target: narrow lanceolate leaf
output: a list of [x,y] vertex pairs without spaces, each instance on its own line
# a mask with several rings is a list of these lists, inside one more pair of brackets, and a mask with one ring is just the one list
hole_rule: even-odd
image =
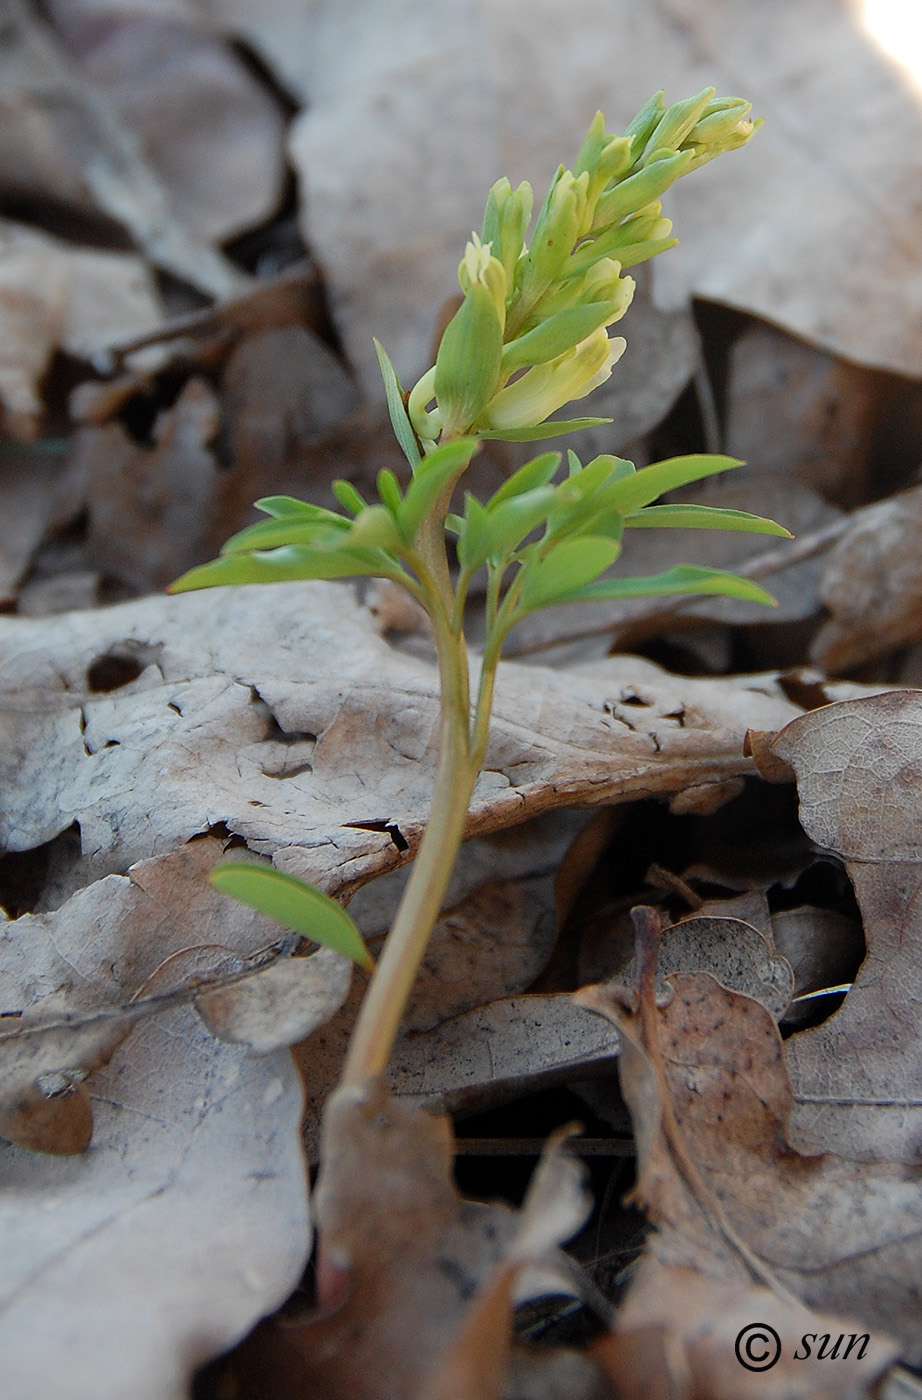
[[463,569],[473,572],[487,556],[486,531],[488,515],[486,507],[470,493],[466,493],[464,515],[461,519],[458,536],[457,551],[458,562]]
[[532,459],[515,472],[494,494],[488,502],[489,509],[507,499],[548,483],[559,467],[561,456],[560,452],[547,452]]
[[269,551],[227,555],[191,570],[170,585],[166,592],[177,594],[203,588],[232,585],[369,576],[401,580],[406,577],[397,560],[380,549],[323,551],[305,546],[290,546]]
[[610,505],[623,514],[631,513],[652,502],[664,493],[693,482],[744,465],[740,460],[726,456],[707,454],[691,454],[661,461],[642,468],[619,484],[616,498],[611,498]]
[[728,572],[701,566],[682,565],[660,574],[644,577],[630,577],[595,580],[575,589],[559,601],[573,602],[636,598],[667,595],[700,594],[732,597],[776,607],[775,598],[759,585],[750,580]]
[[434,388],[446,436],[455,436],[467,430],[483,410],[496,389],[502,351],[503,333],[491,292],[483,282],[472,284],[461,306],[449,323],[442,336],[436,361]]
[[366,508],[367,503],[352,482],[344,479],[336,479],[332,485],[332,491],[338,502],[354,516]]
[[314,504],[286,496],[273,496],[259,499],[254,503],[256,508],[266,514],[275,518],[296,518],[305,520],[330,521],[337,521],[340,517],[334,512]]
[[421,454],[418,443],[407,413],[399,380],[395,368],[379,340],[373,339],[382,376],[389,415],[397,440],[411,467],[415,469],[421,458]]
[[500,373],[501,381],[521,366],[541,364],[555,358],[577,344],[611,319],[612,309],[608,302],[574,306],[553,314],[531,330],[505,345],[502,355]]
[[242,862],[219,865],[209,876],[211,884],[217,889],[311,940],[346,955],[368,971],[373,970],[374,964],[355,922],[341,906],[321,891],[294,877],[270,868]]
[[292,514],[256,523],[239,532],[226,541],[221,550],[222,555],[244,554],[257,550],[273,549],[288,545],[309,546],[329,549],[334,548],[345,538],[351,523],[347,518],[329,513],[329,518],[302,517]]
[[520,612],[524,613],[569,597],[572,593],[596,578],[616,560],[620,549],[616,541],[601,537],[583,536],[578,538],[565,540],[548,551],[543,559],[534,554],[523,567],[521,575],[522,583]]
[[769,519],[742,511],[697,505],[654,505],[624,516],[625,527],[673,527],[699,529],[715,529],[727,531],[743,531],[791,538],[790,532],[783,526]]
[[421,460],[398,513],[398,522],[403,538],[408,544],[412,543],[421,522],[444,492],[448,492],[467,467],[479,446],[478,439],[471,437],[460,437],[439,446]]
[[467,568],[475,568],[493,556],[509,556],[534,528],[544,521],[553,507],[557,488],[547,485],[513,497],[487,509],[481,521],[475,550],[472,542],[463,562]]
[[612,418],[596,417],[584,417],[571,420],[549,420],[533,426],[513,429],[478,429],[478,438],[514,442],[540,441],[583,429],[602,425],[612,422]]

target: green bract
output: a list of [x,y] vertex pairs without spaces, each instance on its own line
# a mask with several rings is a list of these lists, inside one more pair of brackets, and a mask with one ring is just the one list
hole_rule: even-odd
[[[545,439],[609,420],[550,416],[607,380],[627,343],[608,331],[629,309],[635,282],[623,270],[674,246],[659,200],[673,182],[716,156],[745,144],[756,128],[742,99],[717,97],[712,88],[667,107],[656,93],[621,134],[607,134],[601,113],[596,114],[572,169],[557,168],[527,241],[533,198],[530,185],[498,180],[488,194],[480,235],[473,233],[458,270],[462,301],[441,337],[435,362],[405,395],[393,364],[376,341],[388,413],[407,466],[401,478],[387,467],[377,474],[377,500],[366,501],[349,481],[335,482],[333,494],[342,511],[276,496],[257,503],[268,519],[242,530],[226,544],[219,559],[192,570],[173,585],[173,591],[217,585],[369,575],[399,581],[428,612],[441,681],[441,743],[430,818],[409,882],[360,1014],[344,1077],[355,1084],[383,1070],[464,833],[467,808],[485,750],[494,682],[503,641],[520,618],[552,604],[702,592],[772,603],[760,586],[725,571],[680,565],[648,579],[612,576],[626,529],[655,527],[736,530],[786,536],[784,527],[746,512],[677,503],[654,504],[664,494],[742,465],[731,457],[703,454],[672,458],[640,468],[609,453],[583,464],[574,453],[545,452],[520,468],[484,503],[468,491],[460,503],[460,481],[483,439],[522,441]],[[254,865],[228,865],[213,875],[217,886],[316,941],[328,943],[368,969],[371,962],[352,919],[330,899],[289,876]],[[471,693],[464,628],[466,600],[476,574],[485,580],[485,640],[476,696]],[[453,558],[446,550],[446,533],[457,537]]]

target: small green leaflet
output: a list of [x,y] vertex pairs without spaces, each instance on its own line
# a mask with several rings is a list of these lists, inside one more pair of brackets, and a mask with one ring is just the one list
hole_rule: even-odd
[[583,536],[565,540],[551,548],[543,559],[536,553],[527,560],[521,571],[521,603],[520,610],[522,614],[573,596],[575,590],[581,590],[615,561],[619,552],[619,545],[612,540],[596,536]]
[[532,459],[520,468],[496,491],[487,504],[490,509],[507,499],[548,483],[557,471],[561,456],[560,452],[547,452]]
[[478,438],[486,439],[517,442],[540,441],[585,428],[598,426],[613,422],[611,418],[597,417],[585,417],[569,420],[549,420],[533,426],[516,429],[477,429]]
[[563,602],[575,602],[699,593],[728,596],[777,607],[774,597],[755,582],[731,573],[701,566],[682,565],[660,574],[645,577],[598,579],[573,589],[557,600]]
[[301,580],[342,578],[367,575],[401,580],[405,576],[397,561],[381,549],[323,551],[305,546],[292,546],[264,552],[226,555],[191,570],[169,585],[167,592],[177,594],[201,588],[241,584],[269,583]]
[[742,511],[690,504],[652,505],[624,517],[625,527],[670,527],[704,529],[715,529],[727,531],[743,531],[791,538],[790,532],[783,526],[769,519]]
[[345,955],[369,972],[373,971],[374,964],[355,922],[345,910],[327,895],[297,878],[267,867],[241,862],[221,864],[210,875],[210,882],[217,889],[309,939]]
[[392,426],[398,442],[412,469],[416,469],[421,459],[421,453],[403,401],[402,391],[395,368],[379,340],[373,339],[383,380],[387,405]]
[[422,520],[443,492],[449,490],[469,464],[473,455],[480,447],[475,437],[461,437],[437,447],[422,459],[398,511],[398,523],[405,541],[411,545]]
[[610,507],[626,514],[647,505],[666,492],[712,475],[743,465],[740,460],[726,456],[709,454],[692,454],[661,461],[642,468],[620,482],[618,493],[611,496]]

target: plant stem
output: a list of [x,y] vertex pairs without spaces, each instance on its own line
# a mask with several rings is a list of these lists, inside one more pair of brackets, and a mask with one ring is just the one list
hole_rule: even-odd
[[470,695],[466,647],[463,631],[451,624],[449,607],[441,583],[447,576],[442,525],[439,520],[440,539],[432,532],[420,538],[419,553],[425,564],[423,575],[429,596],[426,602],[433,624],[438,659],[441,715],[438,763],[430,815],[404,894],[358,1015],[340,1083],[355,1086],[385,1070],[420,965],[441,907],[466,825],[468,806],[479,766],[471,752]]

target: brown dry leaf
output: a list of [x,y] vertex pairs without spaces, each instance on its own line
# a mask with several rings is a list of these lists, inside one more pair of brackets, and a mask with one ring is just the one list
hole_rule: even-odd
[[922,487],[917,487],[855,512],[842,539],[836,544],[824,564],[820,585],[821,597],[830,615],[811,645],[811,659],[826,672],[843,673],[918,640],[922,634],[922,574],[918,546],[919,529],[922,522]]
[[[79,825],[81,851],[61,850],[57,868],[58,899],[98,877],[174,847],[220,823],[278,866],[342,895],[403,862],[415,849],[428,814],[437,726],[437,680],[433,667],[388,648],[348,585],[305,583],[148,599],[104,610],[37,620],[0,617],[0,714],[4,800],[0,838],[6,850],[30,850]],[[639,658],[614,658],[560,674],[545,668],[504,666],[499,679],[491,741],[470,814],[469,836],[506,827],[558,806],[607,803],[706,785],[753,770],[741,747],[748,726],[775,730],[798,713],[769,677],[710,680],[675,678]],[[400,851],[388,827],[407,843]]]
[[[557,876],[569,848],[590,819],[585,811],[557,809],[503,831],[463,843],[411,997],[404,1023],[408,1030],[421,1031],[485,1003],[525,991],[545,967],[555,944],[558,923]],[[360,889],[350,902],[349,910],[368,942],[385,935],[390,927],[410,873],[406,865]]]
[[84,213],[103,213],[121,224],[151,261],[210,296],[226,296],[241,288],[247,279],[217,251],[183,226],[164,183],[143,153],[138,138],[122,120],[115,105],[104,92],[91,86],[67,57],[51,29],[24,0],[4,0],[4,42],[0,51],[0,181],[23,196],[68,205]]
[[775,737],[771,751],[797,772],[802,825],[818,846],[838,852],[844,860],[862,912],[867,955],[841,1008],[824,1024],[790,1038],[785,1050],[797,1107],[793,1121],[794,1141],[802,1151],[833,1150],[845,1157],[918,1162],[922,1136],[922,1103],[918,1090],[922,1059],[918,1011],[920,992],[920,926],[917,908],[922,749],[922,692],[905,691],[837,703],[805,715]]
[[724,451],[747,462],[751,480],[753,472],[769,472],[816,491],[823,498],[848,508],[867,498],[867,466],[880,389],[878,378],[854,362],[838,359],[779,330],[776,326],[755,322],[744,329],[729,350],[726,391],[727,417]]
[[153,430],[154,445],[149,447],[133,442],[119,422],[78,430],[74,446],[72,469],[86,482],[85,495],[88,518],[88,555],[96,569],[138,591],[162,588],[206,553],[215,500],[221,488],[220,470],[210,447],[219,425],[219,404],[214,392],[203,378],[190,378],[173,406],[159,416]]
[[[501,1391],[499,1369],[506,1359],[510,1294],[517,1275],[526,1296],[578,1287],[572,1268],[563,1263],[554,1248],[582,1225],[589,1207],[578,1166],[553,1147],[537,1171],[533,1189],[522,1210],[461,1200],[451,1180],[452,1144],[450,1121],[394,1101],[378,1083],[364,1090],[339,1090],[329,1103],[324,1126],[324,1165],[314,1198],[321,1241],[317,1280],[322,1309],[300,1322],[266,1323],[247,1345],[249,1370],[277,1400],[308,1394],[338,1400],[404,1400],[413,1396],[463,1396],[471,1371]],[[530,1286],[527,1270],[538,1271]],[[495,1304],[500,1317],[486,1315]]]
[[39,385],[56,348],[89,362],[124,335],[150,331],[162,321],[162,310],[153,279],[141,259],[127,254],[74,248],[43,233],[9,221],[0,221],[0,328],[3,340],[0,355],[0,403],[7,432],[25,441],[36,436],[42,411]]
[[[896,1337],[910,1363],[922,1355],[920,1244],[922,1237],[922,1180],[918,1171],[898,1165],[859,1165],[828,1154],[808,1158],[790,1147],[787,1126],[794,1105],[779,1033],[769,1013],[752,1000],[725,989],[706,973],[673,976],[673,1000],[663,1008],[655,1004],[656,920],[652,910],[637,911],[641,976],[638,1006],[626,1013],[603,987],[583,990],[577,1000],[614,1019],[622,1033],[621,1082],[634,1122],[638,1154],[638,1196],[658,1228],[647,1245],[652,1289],[661,1267],[691,1269],[721,1284],[771,1290],[789,1310],[783,1337],[784,1356],[792,1358],[796,1340],[806,1332],[829,1329],[804,1323],[803,1307],[843,1319],[838,1331],[869,1331],[868,1357],[851,1379],[869,1381],[895,1356],[891,1338]],[[636,1309],[629,1300],[621,1326],[649,1323],[642,1265]],[[678,1327],[699,1328],[700,1318],[675,1318]],[[724,1351],[723,1364],[732,1371],[736,1360]]]
[[[573,1004],[568,993],[527,995],[488,1003],[422,1034],[406,1035],[396,1044],[387,1079],[398,1095],[451,1112],[471,1112],[563,1082],[613,1067],[619,1051],[619,1039],[606,1028],[601,1033]],[[309,1065],[311,1045],[304,1048]]]
[[[768,938],[752,925],[739,918],[724,916],[689,916],[663,931],[657,975],[657,997],[671,997],[666,982],[674,973],[707,971],[723,986],[744,994],[761,1003],[778,1020],[791,1000],[794,984],[791,967],[785,958],[776,954]],[[634,984],[637,971],[633,956],[609,983],[610,988],[621,987],[627,990]]]
[[[89,1074],[105,1063],[141,1020],[192,1005],[218,1038],[266,1053],[298,1041],[334,1015],[349,994],[350,961],[326,948],[306,958],[290,958],[292,939],[278,943],[278,926],[230,903],[212,889],[204,878],[222,853],[222,844],[208,837],[168,856],[134,866],[128,878],[113,875],[79,892],[53,913],[30,915],[0,925],[0,964],[8,981],[0,1032],[0,1132],[9,1139],[59,1154],[83,1150],[89,1141],[91,1114],[78,1092]],[[81,950],[79,960],[65,951],[71,942]],[[112,958],[117,955],[118,973],[113,977]]]
[[19,584],[29,568],[33,554],[51,525],[55,503],[55,489],[61,469],[57,454],[6,443],[0,460],[0,496],[5,504],[0,520],[0,605],[12,603],[17,596]]
[[[798,997],[824,989],[849,984],[864,956],[865,946],[860,923],[832,909],[804,905],[797,908],[775,912],[770,921],[776,948],[790,963],[795,977],[794,995]],[[815,1003],[809,1000],[788,1007],[784,1017],[788,1026],[811,1016]]]
[[147,159],[168,192],[175,217],[196,237],[206,241],[224,241],[271,216],[280,200],[284,173],[282,112],[229,46],[216,40],[180,6],[150,2],[127,6],[115,0],[51,0],[45,11],[67,51],[96,91],[103,94],[142,146]]
[[[234,1343],[289,1294],[303,1270],[309,1242],[306,1185],[300,1135],[302,1093],[287,1051],[258,1056],[212,1038],[189,1006],[145,1017],[86,1082],[96,1122],[92,1151],[79,1158],[37,1156],[21,1147],[0,1144],[0,1233],[5,1241],[0,1266],[0,1346],[4,1359],[4,1385],[14,1395],[106,1400],[172,1400],[184,1393],[192,1370]],[[234,966],[277,934],[267,922],[217,896],[203,877],[222,847],[207,840],[83,891],[55,915],[29,916],[3,926],[4,1009],[28,1008],[54,996],[74,1023],[96,1003],[122,1003],[142,988],[186,985],[191,993],[204,967]],[[122,1037],[134,1012],[126,1005],[118,1028]],[[79,1040],[77,1025],[69,1025],[71,1042]]]

